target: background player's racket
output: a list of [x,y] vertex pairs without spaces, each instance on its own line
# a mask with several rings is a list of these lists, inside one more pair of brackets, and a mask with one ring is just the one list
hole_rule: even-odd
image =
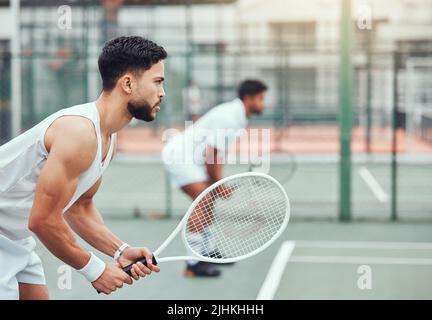
[[295,154],[290,152],[285,152],[282,159],[275,159],[275,157],[270,154],[266,157],[262,157],[259,159],[253,159],[249,165],[249,172],[260,172],[269,174],[271,176],[276,178],[282,185],[286,185],[290,181],[294,175],[297,169],[297,164]]
[[[171,234],[153,254],[153,264],[170,261],[189,260],[197,260],[218,263],[227,263],[242,260],[257,254],[265,249],[278,238],[287,226],[290,213],[290,207],[289,200],[282,186],[272,177],[262,173],[248,172],[227,177],[215,183],[202,192],[192,203],[183,219]],[[176,256],[159,258],[160,253],[164,250],[180,231],[184,245],[194,254],[190,256]],[[196,241],[196,235],[204,231],[210,235],[212,240],[211,246],[207,241]],[[130,275],[132,264],[122,269]],[[218,248],[219,254],[213,257],[214,246]],[[142,258],[141,262],[146,265],[146,260]]]

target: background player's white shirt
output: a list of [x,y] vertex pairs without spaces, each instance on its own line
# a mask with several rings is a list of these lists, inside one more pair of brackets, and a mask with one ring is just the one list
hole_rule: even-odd
[[225,157],[229,148],[243,133],[247,125],[247,119],[245,109],[243,103],[239,98],[235,100],[218,105],[201,117],[198,121],[186,128],[185,131],[173,137],[167,144],[164,149],[162,155],[165,165],[176,164],[205,165],[205,151],[208,145],[217,149],[220,156]]
[[0,147],[0,234],[5,236],[12,240],[23,239],[32,235],[28,229],[28,221],[34,198],[37,181],[42,168],[46,161],[48,154],[44,142],[45,133],[49,126],[59,117],[72,115],[85,117],[93,122],[97,136],[98,146],[96,157],[90,167],[80,176],[77,188],[72,198],[63,211],[68,210],[72,204],[98,180],[110,162],[114,146],[115,134],[111,136],[110,147],[104,162],[102,164],[102,149],[99,114],[95,102],[92,102],[60,110],[24,133]]

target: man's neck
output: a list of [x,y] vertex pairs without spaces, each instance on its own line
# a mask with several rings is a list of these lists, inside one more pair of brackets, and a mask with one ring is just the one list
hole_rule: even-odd
[[251,115],[252,114],[249,107],[240,99],[241,102],[245,111],[246,118],[249,118]]
[[107,137],[116,132],[117,132],[128,124],[129,124],[132,119],[132,117],[128,111],[124,101],[119,97],[114,94],[110,93],[102,92],[98,99],[96,101],[96,107],[98,110],[100,118],[100,122],[102,135]]

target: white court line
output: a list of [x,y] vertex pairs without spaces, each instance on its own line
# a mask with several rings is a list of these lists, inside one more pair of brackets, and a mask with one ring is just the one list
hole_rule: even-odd
[[293,256],[289,259],[291,263],[315,263],[319,264],[328,263],[333,264],[337,263],[342,264],[372,264],[395,265],[432,265],[432,259],[426,258],[402,258],[368,257],[352,257],[330,256]]
[[268,272],[261,288],[257,296],[256,300],[269,300],[273,299],[275,293],[278,287],[279,283],[284,271],[288,261],[293,251],[295,246],[295,242],[291,241],[285,241],[281,246],[276,255]]
[[348,248],[381,249],[402,249],[425,250],[432,250],[432,243],[426,242],[384,242],[362,241],[321,241],[295,240],[296,247],[328,248]]
[[370,188],[378,200],[383,203],[388,201],[388,197],[386,193],[381,186],[377,181],[372,174],[367,168],[363,166],[357,171],[360,176],[366,183]]

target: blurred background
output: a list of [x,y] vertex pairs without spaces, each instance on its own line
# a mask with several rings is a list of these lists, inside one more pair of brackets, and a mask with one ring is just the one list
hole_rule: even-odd
[[[106,214],[164,215],[169,214],[182,214],[188,203],[182,195],[169,188],[160,161],[163,131],[168,128],[184,129],[184,121],[201,115],[219,103],[235,98],[237,84],[247,78],[259,78],[269,85],[265,114],[251,120],[251,127],[270,128],[274,167],[282,175],[295,160],[296,171],[285,185],[296,207],[292,217],[350,218],[432,218],[432,177],[430,165],[432,158],[432,0],[370,1],[352,1],[348,35],[350,59],[346,63],[341,60],[341,1],[329,0],[287,1],[221,0],[74,1],[22,0],[17,11],[10,1],[1,1],[0,56],[0,137],[2,144],[57,110],[97,98],[102,87],[97,67],[97,57],[105,41],[120,35],[141,35],[152,39],[166,48],[169,54],[166,64],[166,99],[157,120],[150,124],[136,122],[119,134],[118,160],[108,177],[117,183],[106,183],[98,199]],[[340,148],[342,133],[348,134],[350,150]],[[350,174],[342,173],[340,158],[348,159]],[[348,103],[341,107],[342,93],[351,91]],[[340,75],[346,72],[351,77],[340,86]],[[237,166],[228,166],[228,173],[244,169]],[[20,80],[12,71],[15,62],[15,69],[20,71]],[[129,177],[120,183],[118,176]],[[123,191],[122,197],[111,197]],[[139,174],[128,175],[127,170]]]
[[[190,202],[180,191],[171,188],[160,160],[165,130],[171,128],[184,129],[184,121],[197,118],[218,104],[236,97],[236,87],[245,78],[257,78],[268,84],[267,107],[262,116],[251,119],[250,128],[271,129],[271,174],[284,184],[292,203],[292,221],[302,223],[352,221],[371,223],[393,221],[430,225],[432,216],[432,0],[113,0],[95,1],[0,0],[0,144],[4,143],[59,109],[97,99],[102,85],[97,68],[97,58],[105,41],[120,35],[142,35],[165,47],[169,55],[165,62],[166,96],[156,121],[149,123],[134,122],[118,134],[117,155],[108,171],[96,200],[102,214],[109,219],[145,219],[177,218],[183,215]],[[226,174],[249,170],[246,164],[227,164]],[[409,227],[409,234],[416,235],[416,227]],[[263,147],[250,145],[243,151],[247,154],[249,149]],[[336,228],[350,228],[345,224],[336,224]]]

